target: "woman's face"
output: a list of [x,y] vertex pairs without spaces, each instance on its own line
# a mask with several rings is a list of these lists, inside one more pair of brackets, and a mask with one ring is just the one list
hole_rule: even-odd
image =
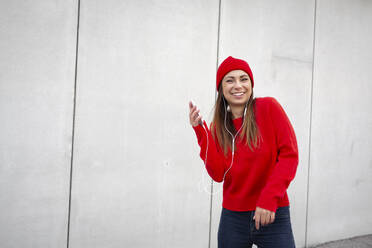
[[226,74],[222,80],[223,94],[226,99],[228,103],[231,107],[235,107],[245,105],[249,99],[252,91],[250,78],[246,72],[242,70],[233,70]]

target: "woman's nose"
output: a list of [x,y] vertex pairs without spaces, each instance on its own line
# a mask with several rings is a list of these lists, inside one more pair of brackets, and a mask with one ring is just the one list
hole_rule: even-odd
[[241,82],[238,80],[237,79],[235,86],[234,84],[235,88],[241,88],[242,86],[242,82]]

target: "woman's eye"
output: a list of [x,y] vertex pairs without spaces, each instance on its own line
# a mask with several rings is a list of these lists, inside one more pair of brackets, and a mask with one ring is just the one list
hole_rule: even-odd
[[244,78],[242,79],[243,81],[248,80],[247,78]]

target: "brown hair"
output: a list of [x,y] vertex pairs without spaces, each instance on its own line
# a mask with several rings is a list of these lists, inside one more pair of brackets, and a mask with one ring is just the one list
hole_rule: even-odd
[[[225,110],[226,112],[226,126],[231,133],[235,136],[237,131],[234,126],[231,112],[227,112],[224,103],[223,95],[222,90],[222,84],[220,84],[218,91],[218,95],[215,103],[214,110],[214,115],[213,120],[211,124],[212,135],[214,140],[217,141],[220,147],[223,148],[225,158],[229,149],[231,150],[232,141],[232,137],[225,128]],[[260,134],[259,129],[256,123],[255,112],[256,100],[253,94],[253,88],[252,92],[247,104],[247,111],[242,124],[242,128],[239,135],[240,138],[245,140],[245,144],[253,151],[252,146],[252,142],[254,149],[258,147],[260,138],[262,138]],[[236,150],[236,142],[233,149]],[[226,104],[227,107],[227,101]]]

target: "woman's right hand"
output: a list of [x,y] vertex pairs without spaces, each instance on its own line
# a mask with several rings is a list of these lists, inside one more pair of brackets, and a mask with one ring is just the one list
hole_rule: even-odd
[[203,116],[199,115],[200,110],[198,109],[197,109],[196,105],[193,105],[193,104],[190,100],[189,105],[190,112],[189,114],[190,124],[194,127],[200,124],[202,125],[202,117]]

